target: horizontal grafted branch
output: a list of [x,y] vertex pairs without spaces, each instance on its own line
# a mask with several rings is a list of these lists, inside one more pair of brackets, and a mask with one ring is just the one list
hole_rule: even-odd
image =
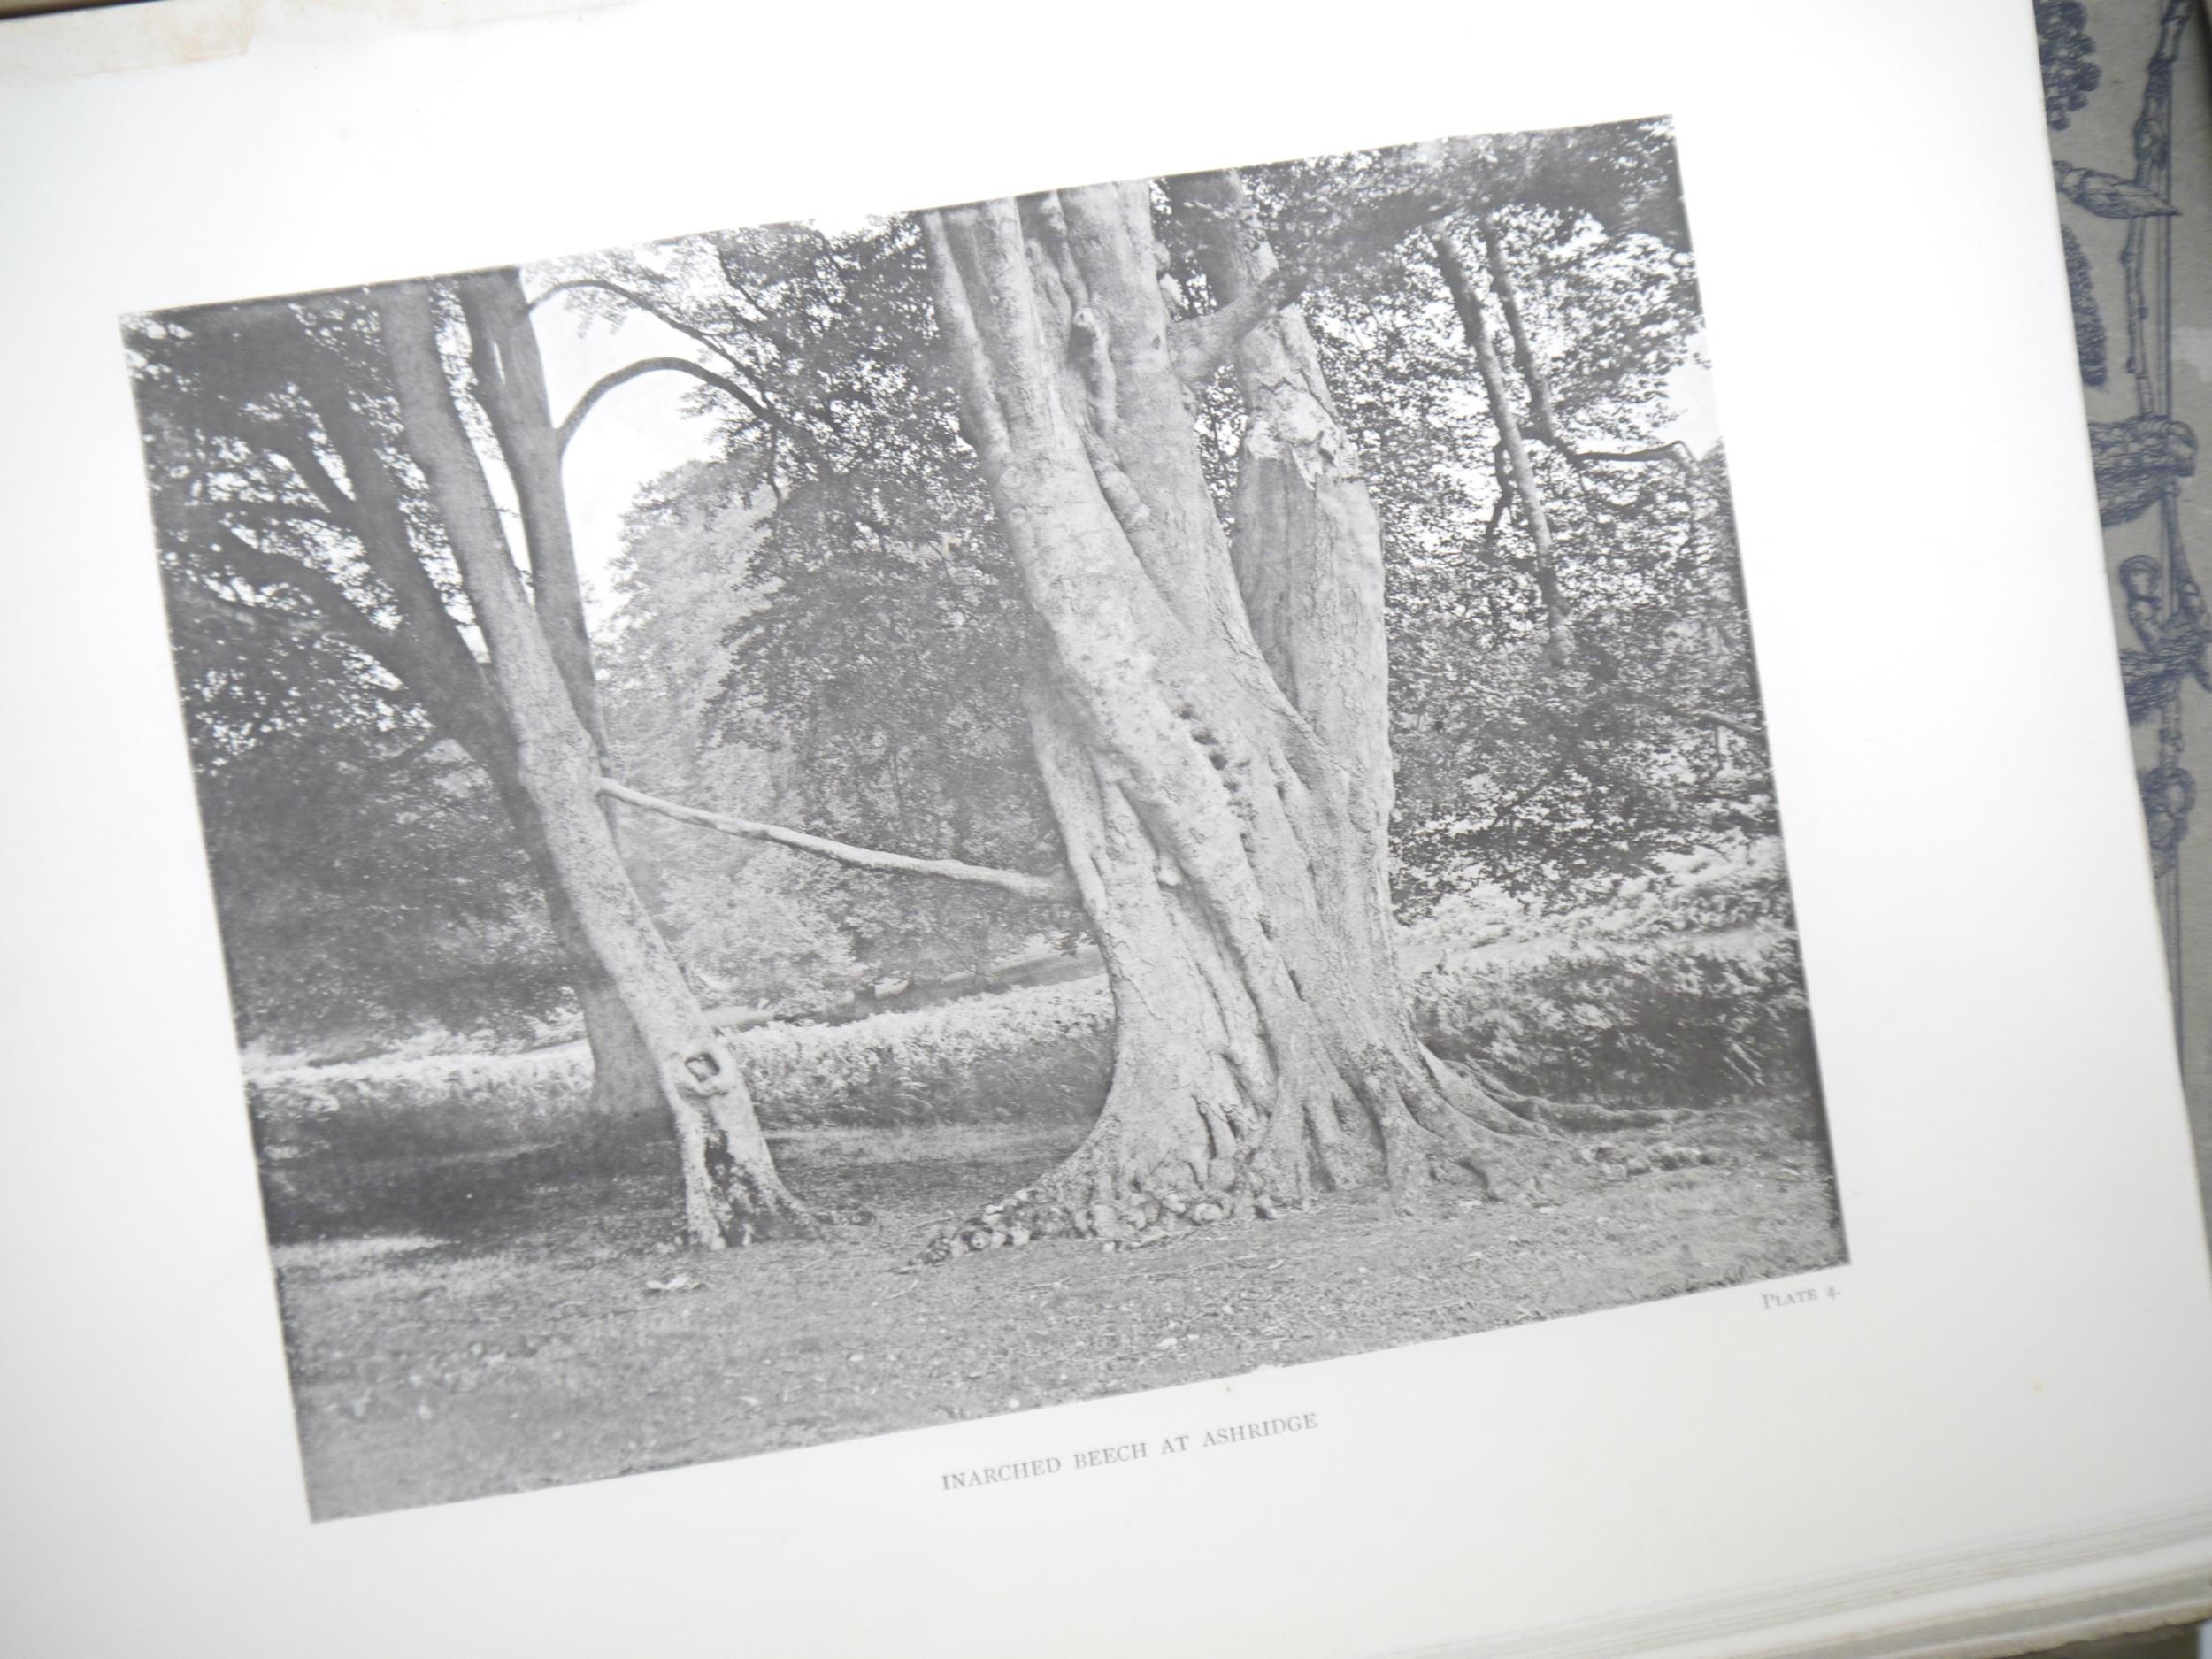
[[801,832],[672,803],[603,777],[595,785],[602,795],[681,822],[694,824],[739,838],[764,841],[878,872],[923,875],[992,887],[1041,902],[1073,902],[1077,896],[1071,879],[1064,875],[1049,877],[972,864],[959,860],[921,858],[857,847]]
[[1602,463],[1646,464],[1663,460],[1674,462],[1686,472],[1694,470],[1695,457],[1688,444],[1680,439],[1666,443],[1633,450],[1621,451],[1577,450],[1563,443],[1554,445],[1563,457],[1573,464]]

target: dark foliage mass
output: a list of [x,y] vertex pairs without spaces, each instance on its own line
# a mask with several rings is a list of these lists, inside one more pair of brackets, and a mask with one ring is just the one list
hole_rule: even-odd
[[[490,787],[383,661],[391,595],[361,562],[311,482],[322,435],[299,390],[302,362],[280,370],[275,358],[295,342],[311,342],[340,361],[349,356],[349,317],[341,301],[254,303],[134,323],[130,329],[173,642],[241,1035],[248,1040],[366,1049],[426,1025],[516,1036],[567,1000],[566,970],[551,945],[540,891]],[[411,511],[416,479],[395,478]]]

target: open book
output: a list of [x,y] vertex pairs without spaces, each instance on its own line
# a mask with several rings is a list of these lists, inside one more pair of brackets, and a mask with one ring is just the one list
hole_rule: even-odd
[[2212,85],[2200,8],[2170,0],[2142,5],[2039,5],[2036,11],[2062,240],[2122,659],[2180,1052],[2207,1210],[2212,1211],[2212,1018],[2208,1018],[2204,948],[2208,865],[2189,835],[2196,786],[2189,764],[2205,718],[2207,618],[2195,568],[2212,526],[2197,472],[2198,434],[2212,419]]
[[399,29],[318,7],[250,15],[180,0],[169,12],[23,26],[7,130],[50,158],[8,179],[10,706],[7,1271],[20,1319],[7,1598],[27,1652],[357,1650],[960,1654],[1010,1639],[1094,1653],[2000,1651],[2212,1610],[2212,1291],[2110,629],[2031,17],[2017,4],[1480,8],[1315,35],[1283,19],[895,15],[861,30],[667,3]]

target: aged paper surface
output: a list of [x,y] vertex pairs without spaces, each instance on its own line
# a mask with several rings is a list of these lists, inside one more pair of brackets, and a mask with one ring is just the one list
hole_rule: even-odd
[[[1846,1247],[1672,132],[1655,119],[1497,135],[1027,195],[864,223],[727,229],[507,270],[139,314],[124,325],[313,1512],[326,1519],[649,1471],[1286,1367],[1843,1265]],[[948,1490],[1061,1471],[1050,1457],[947,1472]]]
[[[1015,1621],[1076,1651],[1387,1653],[1504,1640],[1612,1651],[1649,1631],[1707,1649],[1812,1617],[1863,1632],[1911,1593],[1973,1601],[2003,1575],[2187,1599],[2212,1497],[2212,1309],[2165,1015],[2096,547],[2029,29],[2009,4],[1924,12],[1861,6],[1477,12],[1332,42],[1184,17],[1044,39],[979,16],[967,33],[892,19],[859,40],[678,5],[326,49],[273,37],[225,62],[19,88],[4,119],[53,165],[9,175],[11,575],[7,819],[10,1281],[23,1338],[5,1405],[27,1436],[9,1495],[11,1601],[35,1650],[119,1652],[163,1630],[219,1652],[381,1652],[400,1642],[578,1654],[718,1641],[768,1652],[962,1652]],[[864,216],[1110,179],[1659,117],[1678,142],[1736,513],[1851,1262],[1814,1275],[1012,1415],[449,1506],[311,1525],[162,601],[119,317],[544,260],[722,227]],[[1932,455],[1911,409],[1961,411]]]

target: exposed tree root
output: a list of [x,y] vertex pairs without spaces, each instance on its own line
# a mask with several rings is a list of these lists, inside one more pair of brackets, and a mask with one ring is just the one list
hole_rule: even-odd
[[1082,1180],[1056,1171],[1042,1183],[1018,1190],[937,1234],[915,1258],[918,1263],[933,1263],[970,1252],[1019,1246],[1047,1239],[1087,1239],[1113,1248],[1138,1248],[1167,1242],[1202,1227],[1226,1220],[1271,1220],[1310,1207],[1308,1198],[1291,1199],[1233,1183],[1228,1189],[1210,1187],[1148,1192],[1136,1180],[1121,1198],[1085,1201],[1078,1190]]
[[[1531,1172],[1514,1145],[1517,1138],[1542,1133],[1488,1099],[1484,1089],[1439,1062],[1419,1075],[1386,1063],[1370,1071],[1355,1087],[1356,1102],[1339,1102],[1333,1156],[1276,1156],[1266,1134],[1242,1157],[1195,1158],[1156,1147],[1138,1150],[1130,1133],[1102,1133],[1106,1118],[1075,1152],[1044,1177],[938,1232],[915,1257],[917,1265],[1048,1239],[1086,1239],[1116,1248],[1148,1248],[1226,1220],[1271,1220],[1310,1209],[1317,1190],[1382,1187],[1407,1205],[1420,1190],[1440,1187],[1466,1189],[1485,1202],[1499,1202],[1528,1190]],[[1359,1134],[1345,1133],[1351,1117],[1363,1118]]]
[[[1286,1174],[1284,1161],[1265,1156],[1266,1136],[1247,1157],[1193,1158],[1174,1148],[1135,1144],[1142,1138],[1127,1130],[1109,1133],[1106,1117],[1078,1150],[1040,1179],[936,1232],[909,1265],[932,1264],[972,1253],[1056,1239],[1091,1240],[1117,1250],[1171,1243],[1200,1228],[1230,1220],[1270,1220],[1310,1210],[1316,1191],[1378,1187],[1394,1194],[1400,1209],[1411,1209],[1424,1190],[1455,1187],[1485,1202],[1544,1202],[1543,1174],[1574,1158],[1560,1137],[1569,1133],[1643,1129],[1678,1122],[1689,1114],[1552,1101],[1512,1089],[1485,1070],[1448,1062],[1424,1050],[1425,1074],[1380,1055],[1353,1088],[1357,1110],[1341,1102],[1333,1114],[1340,1132],[1356,1126],[1361,1133],[1340,1136],[1332,1160],[1315,1156],[1319,1179]],[[1670,1168],[1701,1156],[1694,1149],[1656,1148],[1644,1167]]]
[[1681,1110],[1613,1107],[1593,1102],[1559,1102],[1515,1090],[1487,1070],[1462,1062],[1460,1066],[1485,1094],[1531,1125],[1572,1131],[1606,1131],[1658,1126],[1681,1120],[1685,1115]]

